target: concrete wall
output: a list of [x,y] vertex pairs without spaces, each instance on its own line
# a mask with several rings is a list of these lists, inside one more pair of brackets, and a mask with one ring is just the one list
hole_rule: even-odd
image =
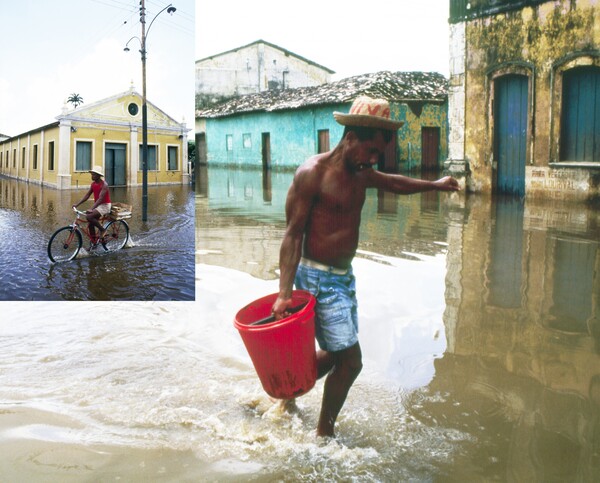
[[216,97],[228,97],[260,92],[270,89],[292,88],[318,85],[329,82],[331,75],[329,71],[285,51],[262,42],[252,44],[219,55],[196,61],[196,93],[207,98]]

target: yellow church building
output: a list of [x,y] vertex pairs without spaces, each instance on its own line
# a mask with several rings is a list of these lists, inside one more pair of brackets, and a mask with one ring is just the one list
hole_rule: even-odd
[[[65,106],[55,122],[12,137],[0,137],[0,174],[10,177],[59,189],[75,189],[90,185],[90,176],[88,170],[97,165],[102,166],[109,186],[136,186],[142,184],[142,96],[132,89],[100,101],[70,110]],[[148,185],[189,183],[190,169],[188,162],[187,135],[189,131],[184,123],[179,123],[151,103],[147,101],[148,151]]]

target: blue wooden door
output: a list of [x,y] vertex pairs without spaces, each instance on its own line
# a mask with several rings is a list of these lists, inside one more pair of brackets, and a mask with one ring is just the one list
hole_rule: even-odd
[[561,145],[561,161],[576,161],[585,162],[600,161],[600,67],[588,66],[573,69],[564,73],[563,80],[563,93]]
[[528,112],[527,111],[528,89],[528,80],[526,76],[518,75],[506,75],[495,80],[494,124],[495,136],[495,158],[497,162],[497,184],[496,188],[498,192],[523,196],[525,192],[525,168]]

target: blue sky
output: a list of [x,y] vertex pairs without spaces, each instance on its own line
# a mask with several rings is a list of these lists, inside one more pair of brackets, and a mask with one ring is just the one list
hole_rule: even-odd
[[202,58],[261,39],[271,42],[336,71],[335,80],[349,76],[385,70],[398,71],[436,71],[448,76],[448,28],[449,0],[371,0],[364,2],[349,0],[304,0],[300,2],[284,2],[280,0],[230,1],[197,0],[196,13],[196,56]]
[[[0,31],[0,44],[2,48],[2,61],[0,65],[0,134],[15,135],[55,121],[55,117],[60,115],[64,101],[72,93],[79,93],[87,104],[129,90],[132,80],[137,92],[142,92],[141,60],[138,41],[134,40],[129,44],[131,52],[122,51],[126,43],[132,36],[141,36],[141,26],[139,20],[139,0],[20,0],[6,5],[2,11],[2,27]],[[195,0],[173,0],[177,11],[171,16],[164,12],[154,22],[147,39],[147,91],[149,100],[180,122],[185,118],[188,128],[193,128],[194,104],[194,44]],[[148,23],[159,11],[171,2],[166,1],[146,0]]]

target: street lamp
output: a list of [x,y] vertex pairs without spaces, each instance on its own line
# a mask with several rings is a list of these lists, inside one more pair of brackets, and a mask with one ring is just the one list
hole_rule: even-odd
[[131,40],[136,39],[140,42],[140,49],[142,64],[142,170],[143,174],[142,185],[142,221],[147,221],[147,205],[148,201],[147,162],[148,147],[147,142],[147,109],[146,86],[146,42],[151,26],[159,15],[166,10],[171,16],[177,9],[171,4],[164,8],[155,15],[146,32],[146,17],[145,0],[140,0],[140,21],[142,29],[141,39],[135,36],[129,39],[124,49],[125,51],[129,51],[128,45]]

